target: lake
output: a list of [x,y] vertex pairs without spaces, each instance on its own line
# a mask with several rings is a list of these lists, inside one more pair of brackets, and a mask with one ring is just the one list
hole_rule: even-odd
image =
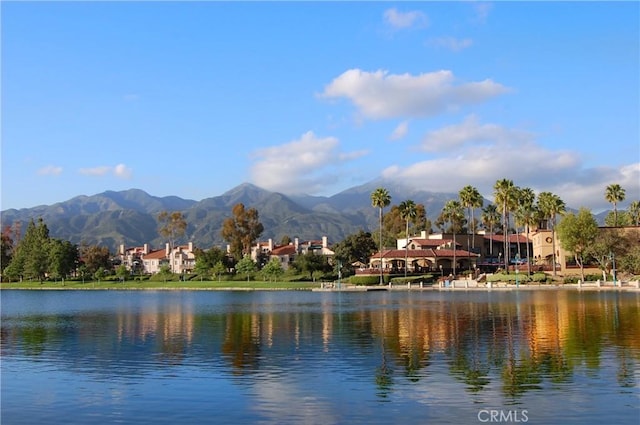
[[188,424],[192,423],[239,424],[474,424],[502,422],[540,424],[638,424],[640,420],[640,293],[572,290],[467,292],[403,291],[361,293],[289,291],[1,291],[1,424]]

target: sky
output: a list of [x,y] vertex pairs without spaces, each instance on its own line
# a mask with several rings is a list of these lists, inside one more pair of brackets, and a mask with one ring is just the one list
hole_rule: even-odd
[[430,191],[456,193],[467,184],[476,187],[488,199],[493,199],[493,186],[498,179],[509,178],[518,186],[556,193],[572,208],[584,206],[596,212],[610,207],[603,195],[608,184],[620,184],[627,193],[621,209],[640,196],[640,2],[176,2],[5,2],[1,2],[1,210],[57,203],[81,195],[137,188],[156,196],[176,196],[197,200],[219,195],[246,181],[285,194],[333,195],[348,188],[382,178]]

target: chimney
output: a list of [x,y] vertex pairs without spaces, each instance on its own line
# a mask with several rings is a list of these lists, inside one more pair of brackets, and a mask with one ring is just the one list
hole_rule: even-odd
[[168,257],[170,254],[170,247],[169,243],[166,243],[165,246],[165,255]]
[[426,230],[422,230],[421,233],[421,237],[422,239],[426,239],[427,237],[427,232]]
[[294,242],[295,250],[298,251],[299,247],[299,240],[296,236],[296,238],[294,238]]
[[327,248],[328,246],[328,240],[327,236],[323,236],[322,239],[322,246],[323,248]]
[[119,247],[119,255],[124,255],[125,253],[125,246],[124,244],[120,244]]
[[270,237],[268,240],[268,248],[270,253],[272,251],[274,247],[273,245],[273,241]]
[[226,246],[226,250],[227,254],[230,254],[231,250],[230,252],[230,244],[227,244]]
[[149,247],[147,243],[146,242],[143,246],[143,254],[147,255],[149,251]]
[[193,252],[193,242],[189,242],[188,245],[188,250],[189,252]]

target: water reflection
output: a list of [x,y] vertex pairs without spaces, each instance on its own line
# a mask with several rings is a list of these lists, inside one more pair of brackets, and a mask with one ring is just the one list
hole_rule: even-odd
[[[372,293],[368,294],[264,293],[206,293],[174,295],[135,293],[95,293],[102,299],[87,303],[87,295],[36,294],[48,300],[41,314],[36,307],[22,308],[33,301],[34,295],[5,291],[2,295],[2,360],[16,359],[45,362],[53,367],[105,379],[137,380],[159,374],[167,378],[183,372],[185,367],[215,376],[224,375],[262,401],[255,408],[262,416],[291,407],[289,397],[296,398],[297,420],[323,417],[326,423],[335,423],[347,406],[338,401],[371,388],[370,396],[379,401],[392,401],[396,391],[424,400],[440,399],[440,394],[428,393],[429,388],[466,393],[471,400],[483,402],[499,393],[504,404],[519,405],[527,394],[543,393],[561,396],[567,389],[574,394],[583,390],[575,375],[596,377],[614,367],[616,388],[611,393],[626,391],[637,397],[640,353],[640,294],[555,291],[492,293]],[[441,383],[443,374],[449,375],[453,383]],[[3,394],[13,383],[3,382]]]

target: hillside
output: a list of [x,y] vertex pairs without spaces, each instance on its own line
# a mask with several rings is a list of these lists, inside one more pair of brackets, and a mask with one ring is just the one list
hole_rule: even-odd
[[156,216],[161,211],[182,211],[188,224],[186,234],[180,242],[193,241],[197,247],[225,246],[220,234],[223,220],[230,216],[233,205],[240,203],[257,209],[265,229],[261,239],[265,240],[269,238],[279,241],[286,235],[303,240],[316,239],[326,235],[332,244],[361,229],[368,231],[376,230],[378,223],[377,209],[371,207],[370,194],[375,188],[382,186],[389,190],[394,205],[409,198],[426,206],[428,217],[434,221],[448,199],[457,199],[457,194],[420,191],[383,181],[373,181],[364,185],[353,187],[332,196],[288,196],[263,189],[248,183],[244,183],[220,195],[197,201],[180,198],[176,196],[156,197],[136,188],[119,192],[109,191],[90,196],[80,196],[48,206],[44,205],[25,209],[10,209],[1,212],[2,226],[18,222],[26,223],[31,219],[42,217],[49,228],[52,237],[68,240],[74,243],[98,244],[105,245],[114,250],[119,244],[138,246],[148,242],[153,247],[161,247],[166,242],[159,236]]

